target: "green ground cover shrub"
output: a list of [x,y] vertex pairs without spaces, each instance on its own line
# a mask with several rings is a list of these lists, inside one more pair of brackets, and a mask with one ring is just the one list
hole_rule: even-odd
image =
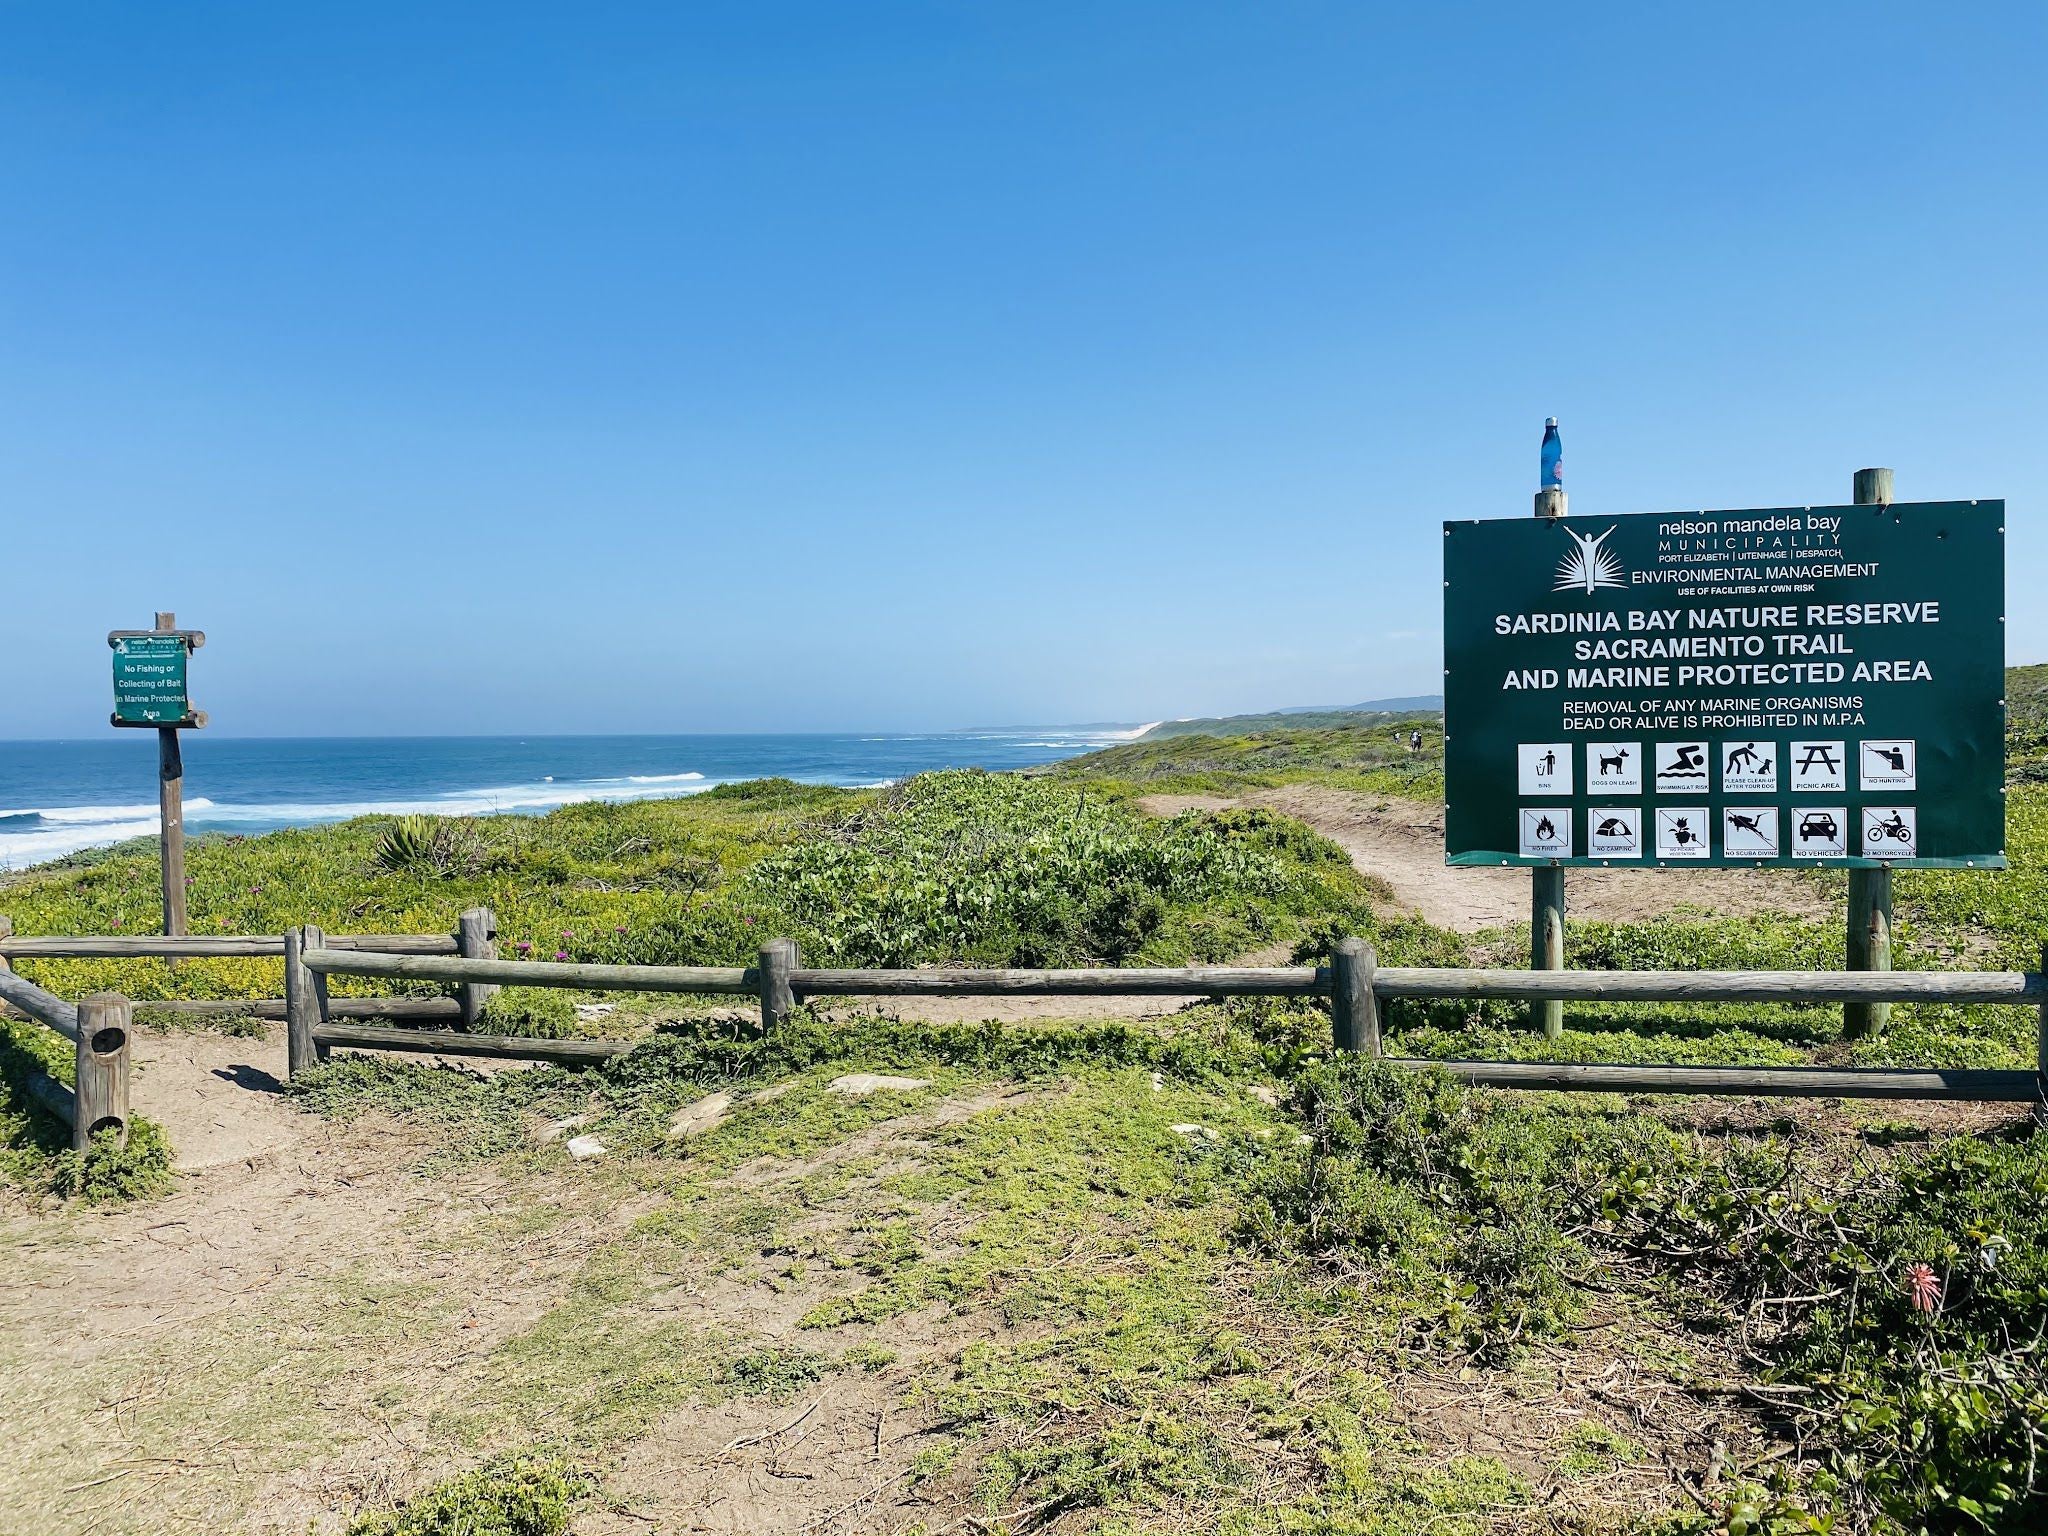
[[394,1511],[360,1515],[350,1523],[345,1536],[559,1536],[568,1529],[571,1506],[589,1490],[589,1481],[559,1460],[541,1455],[505,1458],[443,1482],[410,1500]]
[[1769,1380],[1787,1389],[1782,1415],[1828,1452],[1829,1473],[1802,1494],[1815,1507],[1894,1531],[2032,1531],[2048,1512],[2048,1474],[2037,1454],[2048,1429],[2048,1367],[2041,1354],[2048,1299],[2048,1134],[1946,1140],[1832,1162],[1795,1138],[1690,1135],[1640,1113],[1607,1114],[1469,1090],[1444,1077],[1347,1058],[1305,1070],[1292,1088],[1311,1145],[1255,1169],[1246,1230],[1272,1251],[1309,1254],[1367,1291],[1411,1297],[1422,1333],[1483,1356],[1568,1328],[1586,1301],[1579,1277],[1594,1273],[1656,1300],[1693,1327],[1740,1332]]
[[570,1038],[578,1033],[578,1020],[574,1004],[569,994],[557,988],[507,987],[486,999],[481,1023],[483,1032],[508,1036],[549,1039]]
[[833,836],[806,840],[764,860],[749,873],[744,885],[806,937],[806,951],[825,963],[897,965],[943,962],[1056,966],[1092,963],[1222,961],[1270,939],[1290,940],[1306,921],[1338,909],[1366,916],[1365,887],[1340,849],[1290,820],[1254,810],[1162,820],[1144,817],[1071,784],[1051,779],[964,772],[919,776],[842,822]]
[[74,1080],[74,1048],[55,1032],[28,1021],[0,1017],[0,1177],[26,1193],[99,1203],[117,1203],[160,1196],[171,1188],[171,1149],[161,1127],[147,1118],[131,1117],[128,1145],[118,1146],[111,1132],[102,1133],[82,1152],[72,1148],[72,1129],[30,1097],[27,1083],[32,1074],[42,1073],[68,1085]]
[[1913,923],[1914,937],[1935,946],[1963,950],[1970,966],[2038,969],[2042,944],[2048,941],[2048,783],[2017,783],[2006,796],[2007,869],[2000,871],[1932,869],[1901,870],[1894,875],[1896,903]]

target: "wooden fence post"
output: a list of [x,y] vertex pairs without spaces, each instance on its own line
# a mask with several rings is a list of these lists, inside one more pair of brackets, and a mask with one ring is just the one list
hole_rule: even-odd
[[285,978],[287,1034],[287,1076],[294,1079],[323,1058],[313,1036],[316,1025],[327,1021],[328,1007],[326,978],[304,966],[302,956],[306,950],[322,947],[325,933],[317,926],[305,925],[285,933]]
[[[460,914],[456,936],[459,956],[466,959],[498,959],[495,919],[489,908],[471,908]],[[487,1000],[500,989],[498,984],[465,981],[459,985],[458,996],[460,1002],[462,1028],[474,1031],[479,1027]]]
[[[2034,1116],[2037,1125],[2048,1126],[2048,997],[2044,999],[2037,1012],[2037,1068]],[[2043,944],[2039,963],[2044,979],[2048,979],[2048,944]]]
[[1330,969],[1333,1035],[1336,1049],[1380,1056],[1381,1037],[1376,995],[1373,989],[1376,957],[1372,947],[1359,937],[1346,937],[1333,950]]
[[[185,863],[183,768],[179,727],[160,727],[157,732],[159,746],[160,866],[164,935],[184,936],[188,933]],[[154,617],[154,630],[159,633],[176,633],[176,614],[158,611]]]
[[768,940],[761,948],[758,957],[762,1024],[764,1031],[772,1031],[784,1022],[796,1001],[789,977],[799,964],[798,942],[787,937]]
[[[1532,869],[1532,909],[1531,968],[1535,970],[1559,971],[1564,969],[1565,880],[1562,866]],[[1547,1039],[1560,1039],[1563,1031],[1563,1003],[1561,999],[1543,999],[1531,1003],[1531,1018]]]
[[[1892,967],[1893,889],[1890,868],[1851,869],[1849,873],[1846,945],[1847,968],[1856,971],[1890,971]],[[1889,1024],[1889,1003],[1853,1001],[1843,1005],[1843,1031],[1845,1038],[1860,1039],[1879,1033]],[[1893,474],[1889,468],[1867,468],[1854,472],[1852,492],[1853,504],[1887,506],[1893,501]]]
[[128,998],[116,993],[95,993],[78,1004],[79,1035],[76,1048],[73,1147],[84,1152],[96,1132],[115,1131],[119,1146],[126,1147],[129,1133],[129,1049],[133,1008]]

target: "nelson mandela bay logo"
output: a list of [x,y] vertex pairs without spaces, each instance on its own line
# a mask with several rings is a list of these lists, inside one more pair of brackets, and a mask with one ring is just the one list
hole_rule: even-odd
[[1581,535],[1569,528],[1561,528],[1574,547],[1561,558],[1558,564],[1554,591],[1579,591],[1589,594],[1603,588],[1621,588],[1626,585],[1624,569],[1618,557],[1604,545],[1616,528],[1612,525],[1608,530],[1596,536]]

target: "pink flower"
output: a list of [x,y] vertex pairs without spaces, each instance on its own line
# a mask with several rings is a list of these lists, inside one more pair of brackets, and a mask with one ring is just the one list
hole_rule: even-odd
[[629,931],[626,926],[617,926],[614,930],[615,934],[624,935]]
[[531,952],[533,946],[530,941],[517,941],[514,946],[515,950],[519,953],[523,955]]
[[751,916],[746,916],[743,920],[745,924],[750,926],[755,924],[755,918]]
[[122,925],[122,918],[117,917],[112,920],[112,925],[117,927]]
[[1906,1268],[1904,1287],[1914,1310],[1920,1312],[1934,1312],[1940,1303],[1942,1288],[1940,1280],[1930,1266],[1924,1263],[1914,1263]]
[[567,961],[569,957],[567,952],[558,950],[554,955],[554,960],[558,961]]
[[572,940],[576,937],[572,930],[563,930],[561,934],[562,939],[567,940]]

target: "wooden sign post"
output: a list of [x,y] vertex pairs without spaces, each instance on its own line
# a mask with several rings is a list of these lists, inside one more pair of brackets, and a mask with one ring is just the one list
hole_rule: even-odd
[[179,730],[205,727],[207,716],[191,708],[187,690],[189,654],[205,644],[204,632],[178,629],[174,613],[158,612],[151,631],[112,631],[107,638],[113,653],[114,708],[110,724],[121,728],[153,728],[158,732],[161,871],[164,934],[178,937],[187,934],[182,784],[183,772]]
[[[1891,971],[1893,906],[1891,868],[1875,868],[1852,868],[1848,873],[1848,909],[1846,943],[1846,968],[1857,971]],[[1853,1001],[1844,1004],[1844,1036],[1851,1039],[1867,1038],[1884,1030],[1889,1023],[1890,1004],[1881,1002]],[[1888,468],[1857,469],[1852,478],[1852,500],[1855,505],[1889,506],[1893,501],[1893,471]]]
[[[1539,970],[1564,970],[1565,874],[1561,864],[1531,869],[1532,895],[1531,969]],[[1563,1032],[1563,1002],[1557,998],[1531,1003],[1532,1021],[1548,1039],[1560,1039]],[[1549,486],[1535,493],[1534,514],[1539,519],[1554,521],[1568,514],[1568,495],[1561,487]]]

